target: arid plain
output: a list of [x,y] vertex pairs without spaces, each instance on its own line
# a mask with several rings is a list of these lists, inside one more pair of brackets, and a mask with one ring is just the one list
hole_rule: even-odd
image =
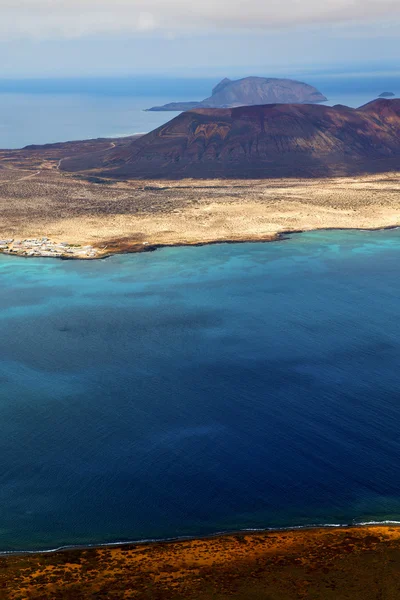
[[[382,228],[400,225],[400,173],[394,172],[361,176],[318,179],[221,180],[146,181],[140,180],[115,181],[95,176],[72,175],[58,170],[59,161],[70,153],[91,151],[91,141],[58,145],[26,150],[0,152],[0,239],[19,239],[48,237],[52,241],[80,245],[91,244],[97,251],[97,256],[126,251],[140,251],[153,247],[184,244],[200,244],[229,241],[272,240],[284,232],[331,228]],[[96,149],[113,148],[114,141],[96,142]]]

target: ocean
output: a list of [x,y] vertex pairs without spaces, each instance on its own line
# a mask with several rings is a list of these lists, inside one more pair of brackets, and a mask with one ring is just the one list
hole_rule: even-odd
[[104,137],[121,137],[138,133],[146,133],[160,126],[180,113],[158,112],[147,112],[143,109],[159,104],[164,104],[173,100],[169,97],[143,97],[107,96],[91,94],[37,93],[0,93],[0,147],[10,149],[23,147],[32,144],[43,144]]
[[45,549],[68,545],[188,536],[243,529],[400,520],[400,354],[399,273],[400,229],[381,231],[321,231],[293,235],[274,243],[219,244],[201,247],[167,248],[147,253],[86,262],[0,256],[0,550]]
[[[178,79],[137,77],[133,78],[123,78],[48,80],[0,80],[0,148],[19,148],[31,144],[42,144],[103,137],[116,137],[148,132],[167,122],[179,113],[171,112],[144,112],[147,108],[175,101],[201,100],[207,97],[220,78]],[[391,91],[400,96],[400,76],[329,77],[323,74],[311,75],[293,76],[318,87],[329,98],[327,105],[344,104],[356,108],[374,99],[383,91]]]

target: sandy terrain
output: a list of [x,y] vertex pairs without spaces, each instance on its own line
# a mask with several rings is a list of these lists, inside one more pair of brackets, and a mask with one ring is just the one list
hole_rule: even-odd
[[218,180],[187,180],[176,182],[152,182],[136,181],[95,183],[57,171],[57,161],[49,159],[38,164],[31,158],[8,156],[0,153],[0,239],[48,237],[53,240],[83,245],[91,244],[105,253],[120,251],[136,251],[159,245],[192,244],[232,240],[271,240],[280,232],[328,228],[381,228],[400,224],[400,173],[391,173],[354,178],[270,180],[266,181]]
[[154,600],[344,600],[394,600],[400,598],[400,529],[386,526],[336,529],[322,529],[264,533],[242,534],[187,541],[65,551],[56,553],[0,557],[0,597],[8,600],[37,599],[66,599],[83,600],[91,598]]

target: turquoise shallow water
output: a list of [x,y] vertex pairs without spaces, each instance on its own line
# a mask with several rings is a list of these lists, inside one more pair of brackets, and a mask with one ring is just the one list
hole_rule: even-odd
[[104,261],[76,262],[0,257],[0,550],[46,548],[62,545],[201,534],[232,529],[400,519],[400,230],[374,232],[335,231],[300,234],[278,243],[216,245],[204,247],[164,249],[153,253],[115,257]]

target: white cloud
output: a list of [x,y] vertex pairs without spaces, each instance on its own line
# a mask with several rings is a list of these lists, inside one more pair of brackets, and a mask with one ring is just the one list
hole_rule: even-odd
[[400,0],[0,0],[0,35],[3,40],[13,37],[50,38],[69,38],[108,34],[129,34],[159,31],[162,35],[172,36],[182,33],[204,33],[210,31],[242,31],[255,28],[267,30],[299,24],[338,23],[372,20],[378,18],[398,18],[400,14]]
[[156,27],[156,22],[153,14],[148,12],[140,12],[138,16],[138,20],[137,25],[139,30],[142,31],[151,31],[155,29]]

